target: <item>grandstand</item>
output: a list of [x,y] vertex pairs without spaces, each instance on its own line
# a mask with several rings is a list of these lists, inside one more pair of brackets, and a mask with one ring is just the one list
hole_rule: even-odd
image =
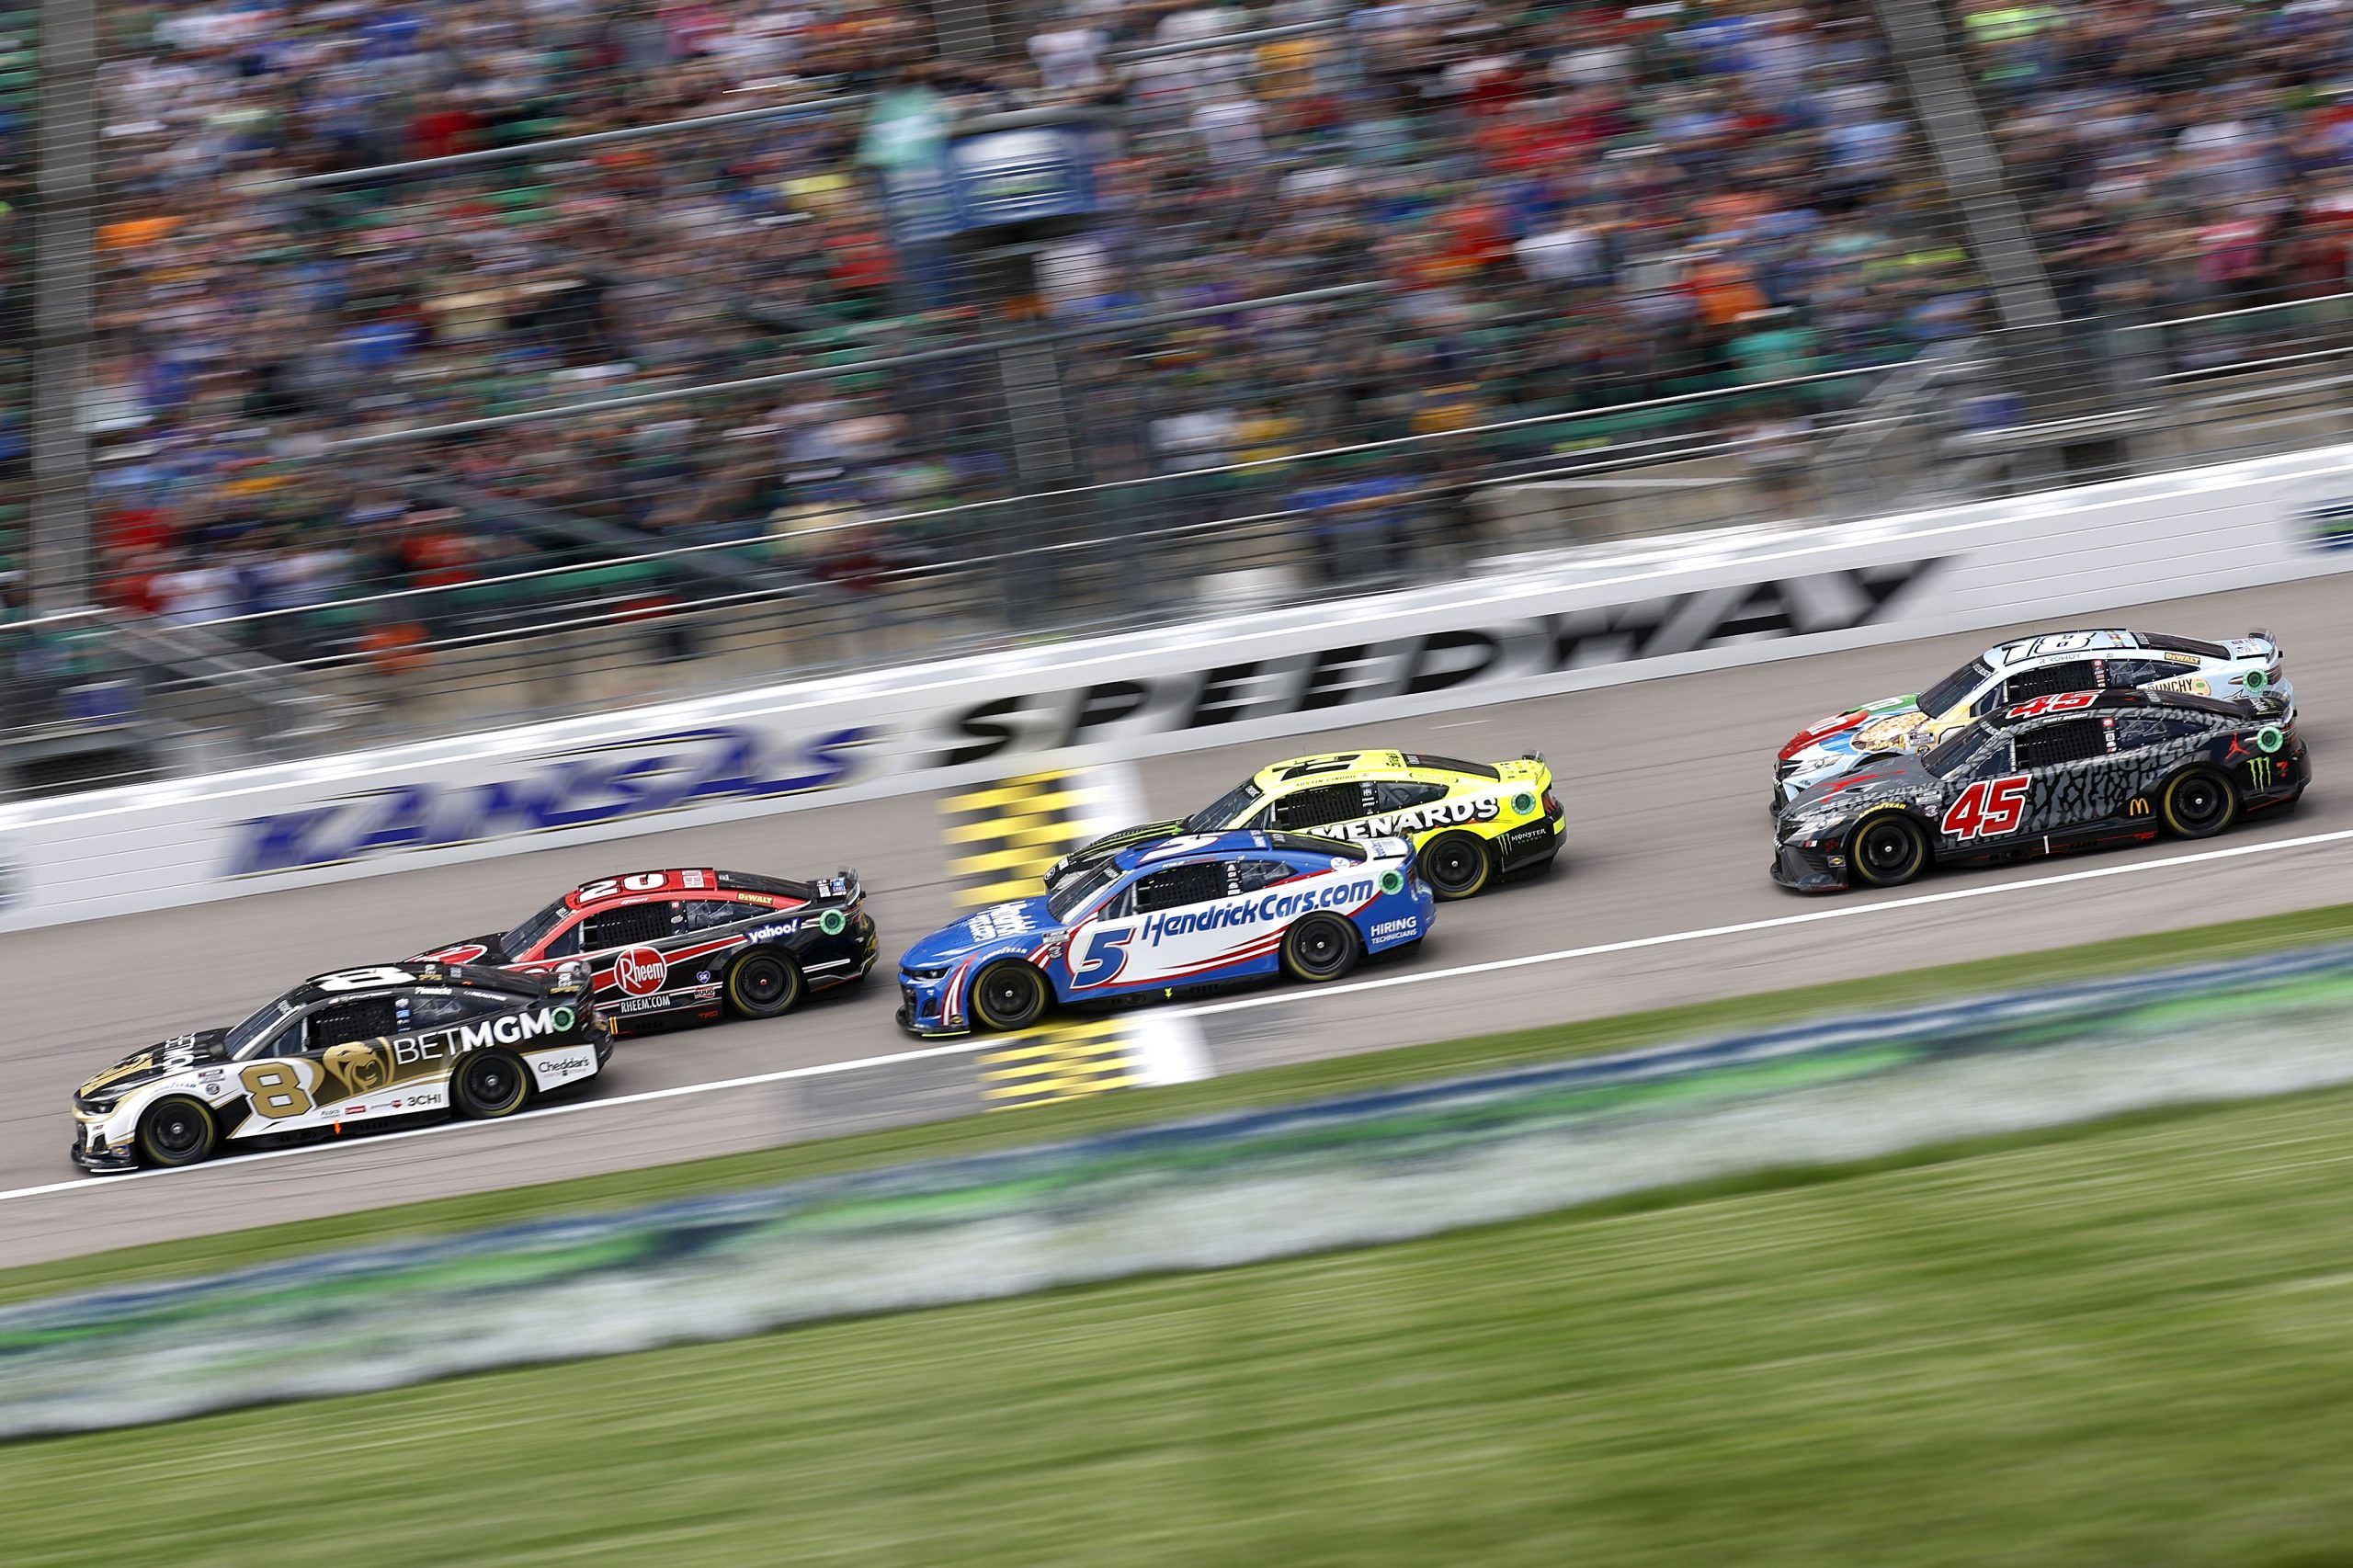
[[[1272,4],[521,4],[278,6],[223,4],[109,8],[90,72],[28,8],[0,16],[0,564],[7,574],[7,791],[20,793],[1244,606],[1390,586],[1639,532],[1831,517],[2319,439],[2333,430],[2353,193],[2347,28],[2312,5],[1978,6],[1922,0],[1730,5]],[[975,220],[942,172],[989,132],[1053,141],[1071,199],[1051,215]],[[96,210],[76,212],[60,169],[95,159]],[[38,143],[36,103],[66,106]]]

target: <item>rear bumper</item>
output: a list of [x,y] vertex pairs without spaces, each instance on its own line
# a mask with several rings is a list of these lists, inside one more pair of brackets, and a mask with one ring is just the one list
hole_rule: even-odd
[[1564,813],[1555,810],[1541,819],[1499,835],[1494,840],[1500,871],[1509,873],[1547,863],[1558,856],[1565,839]]

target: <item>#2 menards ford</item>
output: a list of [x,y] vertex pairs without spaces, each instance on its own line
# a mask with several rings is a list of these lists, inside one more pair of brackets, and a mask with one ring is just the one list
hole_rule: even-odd
[[573,889],[507,932],[486,935],[426,954],[427,960],[487,964],[540,971],[579,960],[590,970],[594,1006],[627,1034],[653,1025],[717,1020],[729,1011],[743,1017],[771,1018],[790,1011],[807,994],[862,980],[878,958],[876,933],[856,873],[845,869],[829,879],[807,882],[710,869],[653,870],[600,879]]
[[74,1097],[74,1163],[98,1174],[193,1165],[232,1143],[249,1147],[340,1134],[348,1125],[404,1122],[417,1117],[504,1118],[521,1108],[531,1096],[587,1080],[601,1071],[612,1049],[610,1031],[585,1005],[585,976],[575,970],[552,978],[454,965],[414,964],[353,969],[312,979],[272,999],[233,1028],[188,1034],[134,1053],[85,1084]]

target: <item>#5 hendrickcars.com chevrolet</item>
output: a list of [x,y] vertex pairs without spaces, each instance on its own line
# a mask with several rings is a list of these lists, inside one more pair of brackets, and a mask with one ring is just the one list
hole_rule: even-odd
[[650,870],[596,880],[565,893],[511,930],[477,937],[425,954],[426,960],[490,964],[540,972],[577,960],[589,967],[595,1008],[629,1034],[654,1025],[717,1020],[725,1013],[763,1019],[786,1014],[807,994],[864,979],[878,957],[877,935],[857,875],[846,869],[828,880],[801,881],[710,869]]
[[349,1124],[402,1121],[418,1116],[505,1117],[521,1108],[532,1095],[592,1078],[610,1057],[612,1035],[586,1005],[586,975],[573,970],[552,978],[457,965],[412,964],[355,969],[313,978],[271,1000],[233,1028],[188,1034],[132,1054],[84,1085],[74,1097],[74,1163],[94,1173],[193,1165],[225,1145],[334,1135]]
[[2291,809],[2309,783],[2306,748],[2290,722],[2257,715],[2249,703],[2143,688],[2060,693],[2034,698],[1954,731],[1927,752],[1879,755],[1863,767],[1807,789],[1777,813],[1773,879],[1800,892],[1829,892],[1855,885],[1893,886],[1908,881],[1932,863],[2009,860],[2152,839],[2162,831],[2190,839],[2220,834],[2247,812]]
[[1495,765],[1397,751],[1363,751],[1290,759],[1272,765],[1187,818],[1131,828],[1107,835],[1064,857],[1046,875],[1049,891],[1125,846],[1174,834],[1244,829],[1302,834],[1358,841],[1400,836],[1416,845],[1422,873],[1439,899],[1465,898],[1486,889],[1497,876],[1548,866],[1562,849],[1565,824],[1551,771],[1538,753]]
[[1871,762],[1882,753],[1926,750],[1962,724],[2039,697],[2063,692],[2132,688],[2248,700],[2262,716],[2292,722],[2295,695],[2282,670],[2282,653],[2269,633],[2257,629],[2244,639],[2215,642],[2157,633],[2101,630],[2051,633],[2003,642],[1917,695],[1887,698],[1829,716],[1799,733],[1780,751],[1776,767],[1776,809],[1808,789]]
[[1281,974],[1308,983],[1338,979],[1367,955],[1407,948],[1424,938],[1433,924],[1434,893],[1416,870],[1414,848],[1397,838],[1362,843],[1254,831],[1164,836],[1112,851],[1042,896],[999,904],[958,921],[909,949],[901,961],[901,1026],[921,1035],[1026,1028],[1054,1005],[1148,996]]

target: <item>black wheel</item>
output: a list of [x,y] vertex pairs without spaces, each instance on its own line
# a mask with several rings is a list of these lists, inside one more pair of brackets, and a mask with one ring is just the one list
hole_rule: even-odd
[[2164,788],[2160,809],[2164,824],[2174,835],[2195,840],[2218,835],[2232,825],[2239,812],[2237,794],[2229,779],[2214,768],[2200,766],[2189,767],[2174,776]]
[[1049,999],[1045,982],[1034,966],[1016,960],[1000,960],[983,970],[973,983],[972,1001],[973,1019],[983,1028],[997,1031],[1015,1031],[1032,1026],[1045,1011]]
[[1888,812],[1868,820],[1855,836],[1848,849],[1854,881],[1872,886],[1893,887],[1909,881],[1924,869],[1929,854],[1926,835],[1909,816]]
[[495,1119],[511,1114],[521,1107],[529,1090],[529,1073],[520,1060],[506,1051],[484,1049],[464,1056],[452,1077],[452,1102],[460,1116],[481,1119]]
[[739,1017],[754,1018],[778,1017],[798,1005],[804,992],[803,979],[796,964],[781,954],[762,950],[745,954],[728,971],[724,990],[728,1009]]
[[218,1135],[217,1125],[208,1107],[191,1097],[173,1096],[160,1099],[141,1117],[136,1136],[142,1162],[154,1166],[185,1166],[208,1159],[214,1150]]
[[1285,935],[1281,948],[1282,968],[1293,978],[1312,983],[1338,979],[1354,968],[1361,956],[1362,947],[1354,925],[1331,914],[1316,913],[1299,920]]
[[1438,899],[1449,900],[1466,898],[1483,891],[1493,875],[1493,861],[1485,845],[1472,835],[1452,830],[1434,837],[1420,858],[1419,869]]

